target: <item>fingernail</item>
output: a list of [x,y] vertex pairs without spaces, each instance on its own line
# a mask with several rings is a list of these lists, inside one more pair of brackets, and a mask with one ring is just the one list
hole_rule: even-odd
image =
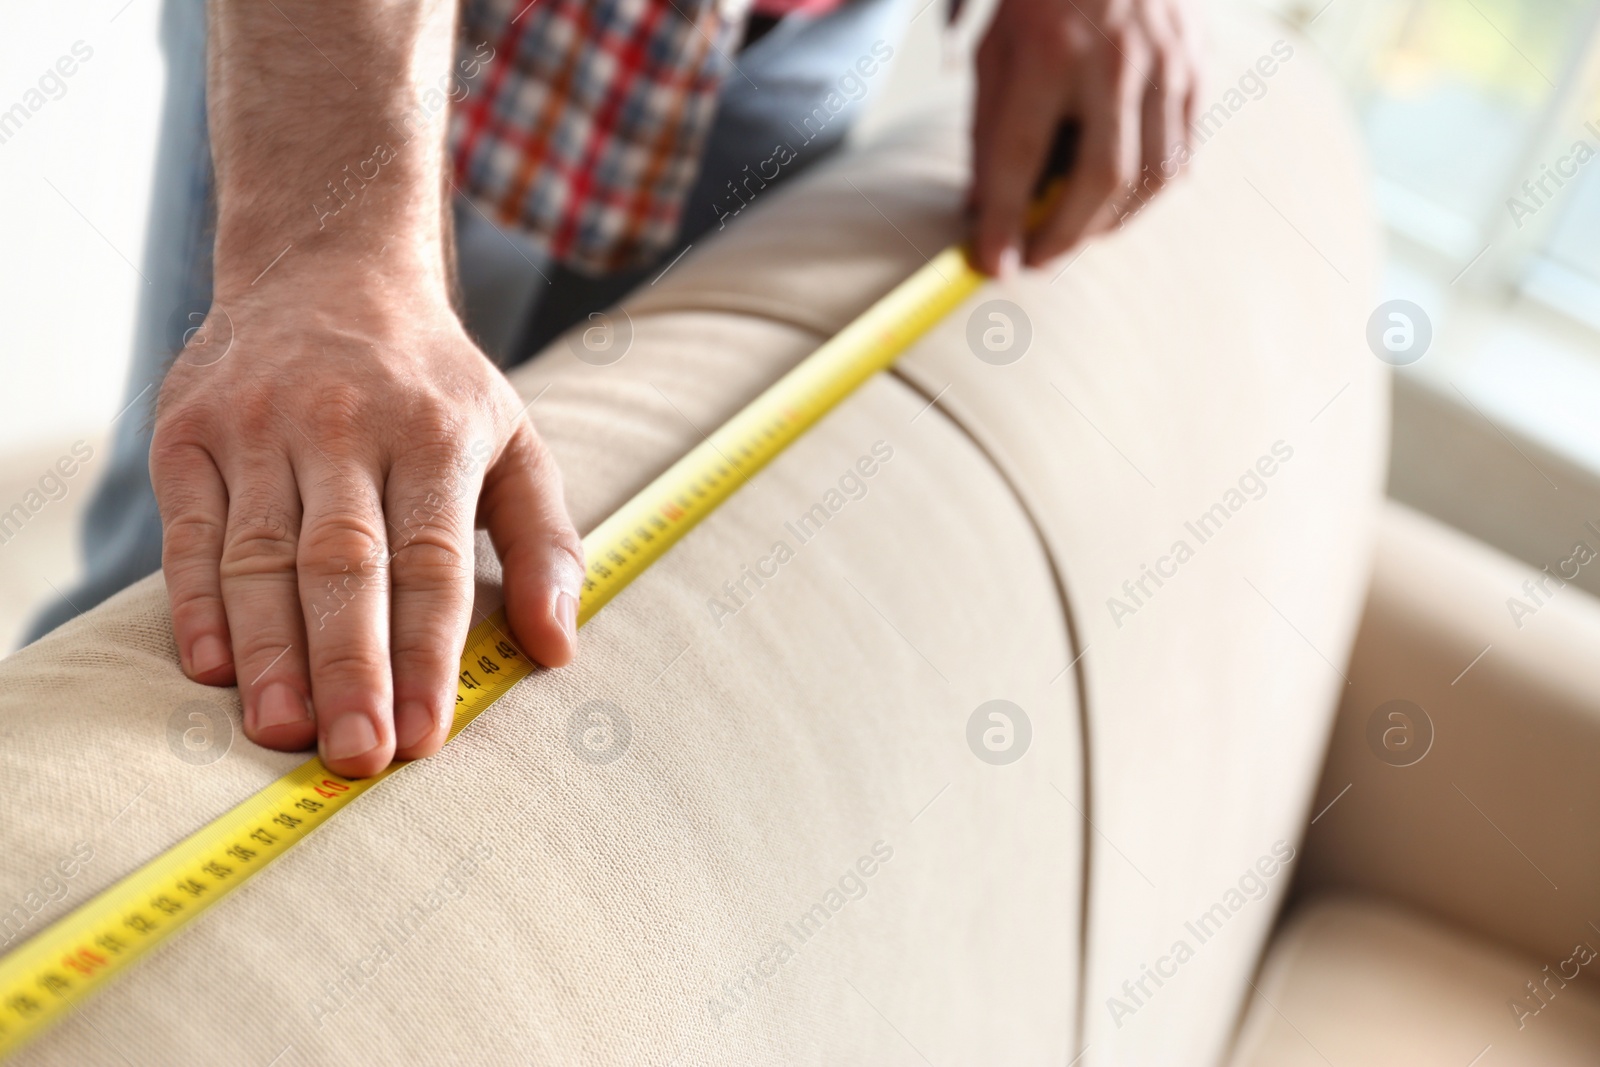
[[419,701],[409,701],[400,705],[396,711],[395,719],[397,747],[402,750],[408,749],[421,742],[431,735],[436,727],[435,717],[427,706]]
[[257,698],[255,710],[255,726],[258,730],[301,723],[312,719],[311,710],[306,700],[288,683],[276,682],[267,686]]
[[998,264],[998,277],[1002,280],[1009,280],[1016,276],[1020,268],[1021,262],[1021,253],[1016,244],[1008,244],[1000,254]]
[[570,641],[576,641],[577,617],[579,607],[577,598],[568,592],[563,592],[558,595],[555,605],[554,612],[555,618]]
[[377,747],[378,739],[370,718],[359,712],[351,712],[336,718],[328,729],[322,748],[325,757],[335,760],[351,759],[364,754]]
[[224,665],[229,661],[231,653],[228,644],[218,636],[207,634],[197,639],[191,649],[190,656],[191,671],[197,675],[208,673]]

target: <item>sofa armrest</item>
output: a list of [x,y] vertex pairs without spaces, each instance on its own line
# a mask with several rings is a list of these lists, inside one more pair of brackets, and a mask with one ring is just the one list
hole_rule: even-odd
[[[1553,961],[1567,956],[1575,942],[1600,936],[1590,924],[1600,905],[1600,851],[1593,847],[1600,824],[1600,681],[1600,600],[1393,502],[1385,512],[1371,590],[1308,834],[1298,890],[1351,889],[1392,897]],[[1600,552],[1600,535],[1592,527],[1574,530],[1571,569]],[[1389,701],[1414,703],[1421,713]]]

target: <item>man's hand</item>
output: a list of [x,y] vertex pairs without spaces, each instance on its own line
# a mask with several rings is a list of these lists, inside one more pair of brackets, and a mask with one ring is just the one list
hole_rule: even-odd
[[[487,526],[504,566],[508,615],[522,648],[547,667],[565,665],[574,655],[582,546],[565,512],[560,476],[508,382],[466,337],[449,306],[424,294],[392,293],[355,269],[334,278],[298,273],[249,296],[220,296],[200,339],[175,363],[163,387],[150,467],[164,523],[163,563],[185,672],[201,683],[240,686],[247,736],[266,747],[293,751],[317,742],[330,768],[347,775],[370,776],[393,759],[426,757],[443,745],[454,710],[459,653],[472,620],[475,514]],[[233,345],[220,362],[200,365],[209,359],[231,323]]]
[[[1190,156],[1189,132],[1198,80],[1197,28],[1187,0],[1002,0],[977,54],[978,92],[974,120],[974,172],[971,199],[975,212],[973,246],[978,267],[991,275],[1008,273],[1020,265],[1039,266],[1092,235],[1111,228],[1177,175]],[[1081,126],[1077,158],[1061,195],[1037,227],[1027,226],[1031,197],[1059,125],[1071,119]]]
[[474,521],[486,525],[504,566],[507,611],[516,640],[536,661],[556,667],[572,659],[582,570],[581,546],[565,510],[560,477],[508,382],[467,337],[449,302],[443,148],[454,19],[452,0],[212,0],[208,94],[218,203],[213,309],[168,374],[159,401],[150,469],[164,525],[163,563],[183,669],[198,682],[240,686],[247,736],[271,749],[301,749],[316,741],[330,770],[359,777],[439,749],[453,717],[458,659],[471,619]]

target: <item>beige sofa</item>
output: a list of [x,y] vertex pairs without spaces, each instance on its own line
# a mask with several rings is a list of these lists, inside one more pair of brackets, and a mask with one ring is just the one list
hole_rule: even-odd
[[[18,1063],[640,1063],[1215,1064],[1229,1056],[1242,1017],[1249,1063],[1294,1062],[1280,1030],[1327,1008],[1329,988],[1363,991],[1367,972],[1338,968],[1362,944],[1384,974],[1486,951],[1433,934],[1425,951],[1385,937],[1380,906],[1307,905],[1256,971],[1290,885],[1356,887],[1477,927],[1478,936],[1549,954],[1568,927],[1499,913],[1521,881],[1474,911],[1472,894],[1407,881],[1379,859],[1396,827],[1339,830],[1367,794],[1355,790],[1305,832],[1329,788],[1316,783],[1341,693],[1352,711],[1391,687],[1348,668],[1381,512],[1387,382],[1362,341],[1377,256],[1352,130],[1310,50],[1295,48],[1256,98],[1214,120],[1189,179],[1061,272],[989,287],[782,458],[587,627],[578,665],[532,678],[442,753],[395,776],[18,1057]],[[960,230],[961,124],[939,118],[909,127],[761,202],[623,307],[632,339],[622,359],[600,366],[563,344],[515,377],[565,471],[576,522],[585,530]],[[241,738],[236,697],[181,677],[158,575],[0,664],[0,898],[22,938],[296,763]],[[1283,32],[1250,23],[1217,31],[1219,86],[1271,55]],[[1014,362],[984,345],[984,329],[1027,322],[1028,346]],[[480,543],[481,609],[495,606],[497,568]],[[785,526],[821,502],[829,518],[802,539]],[[1495,853],[1477,859],[1514,880],[1520,860]],[[1560,876],[1594,861],[1569,845]],[[1284,1012],[1264,1017],[1252,982]],[[1329,1032],[1365,1023],[1334,1011]]]
[[[1391,504],[1382,523],[1374,577],[1331,746],[1284,930],[1269,949],[1233,1063],[1238,1067],[1295,1067],[1302,1064],[1446,1065],[1455,1064],[1579,1065],[1600,1062],[1600,833],[1600,602],[1414,512]],[[1406,722],[1378,714],[1398,699],[1411,703]],[[1577,530],[1573,539],[1600,548],[1593,531]],[[1382,729],[1403,731],[1384,742]]]

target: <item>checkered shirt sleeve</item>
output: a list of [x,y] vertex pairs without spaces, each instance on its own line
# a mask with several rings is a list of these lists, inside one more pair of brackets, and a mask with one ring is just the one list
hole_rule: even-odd
[[586,273],[606,273],[648,263],[671,245],[714,115],[717,92],[732,68],[731,54],[743,29],[744,5],[716,0],[468,0],[463,5],[458,61],[468,89],[456,102],[450,125],[451,157],[457,186],[494,220],[522,229],[556,261]]

